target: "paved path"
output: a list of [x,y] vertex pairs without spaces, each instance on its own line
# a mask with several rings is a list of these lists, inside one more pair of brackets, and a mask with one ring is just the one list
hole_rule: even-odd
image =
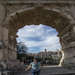
[[[41,74],[39,75],[75,75],[75,68],[73,69],[68,68],[70,69],[68,69],[60,67],[43,67],[41,70]],[[14,73],[10,72],[7,74],[4,75],[31,75],[31,72],[30,71],[26,72],[24,71],[23,73],[22,71],[20,72],[16,71],[18,72],[12,72]],[[1,74],[0,73],[0,75],[1,75]]]
[[[42,67],[41,74],[39,75],[75,75],[75,69],[71,69],[73,70],[64,68],[58,67],[44,67],[43,69]],[[29,72],[24,72],[20,75],[32,75],[31,74],[30,70]],[[15,75],[19,75],[20,74],[17,74]]]

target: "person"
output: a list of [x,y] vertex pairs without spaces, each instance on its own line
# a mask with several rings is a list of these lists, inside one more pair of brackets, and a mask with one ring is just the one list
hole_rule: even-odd
[[31,62],[29,66],[24,70],[27,71],[31,69],[32,75],[40,75],[40,61],[39,63],[38,58],[34,58],[33,61],[34,62]]

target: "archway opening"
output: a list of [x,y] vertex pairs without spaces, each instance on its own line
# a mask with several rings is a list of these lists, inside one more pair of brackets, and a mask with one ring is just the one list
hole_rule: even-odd
[[43,66],[46,66],[59,65],[60,61],[62,57],[61,50],[62,50],[61,47],[60,40],[58,36],[59,32],[58,34],[57,30],[47,25],[40,24],[38,25],[32,24],[34,25],[25,25],[24,27],[20,28],[16,34],[18,37],[16,38],[17,42],[18,50],[17,49],[18,56],[17,56],[20,61],[24,61],[26,65],[27,63],[28,65],[31,61],[32,63],[33,58],[36,56],[38,57],[40,62],[41,62]]
[[[63,51],[65,51],[65,47],[67,46],[66,42],[67,44],[65,37],[64,39],[65,36],[63,35],[66,35],[68,33],[69,29],[68,25],[69,27],[70,25],[70,21],[66,16],[65,17],[63,13],[63,15],[59,12],[55,10],[56,11],[52,10],[38,7],[34,7],[36,8],[33,8],[22,11],[11,14],[8,19],[8,25],[9,31],[8,35],[10,36],[8,36],[9,44],[10,49],[12,45],[13,50],[15,53],[15,57],[14,57],[15,60],[16,58],[16,52],[14,51],[16,46],[16,34],[18,30],[19,29],[25,26],[26,25],[30,25],[34,24],[37,25],[42,24],[53,27],[54,28],[58,31],[56,32],[60,32],[59,33],[58,37],[59,35],[61,46],[62,44]],[[68,52],[64,52],[66,53],[62,55],[65,56],[64,63],[66,58],[67,59],[68,56],[65,54]],[[10,58],[10,53],[10,51],[9,54],[9,58],[12,59],[14,59],[12,58],[14,55],[13,53]],[[14,52],[11,52],[12,53]]]

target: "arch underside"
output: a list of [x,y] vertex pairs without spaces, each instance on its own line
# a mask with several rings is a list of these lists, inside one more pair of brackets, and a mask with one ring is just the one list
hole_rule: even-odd
[[17,30],[21,28],[26,25],[30,25],[33,24],[37,25],[42,24],[50,26],[54,28],[60,33],[62,32],[64,28],[68,26],[70,23],[69,24],[70,20],[71,19],[69,19],[65,16],[64,16],[60,13],[53,11],[41,8],[42,7],[39,7],[25,11],[20,12],[16,12],[15,14],[10,16],[9,23],[9,25],[8,25],[11,35],[13,32],[14,34],[13,29],[16,30],[17,33]]

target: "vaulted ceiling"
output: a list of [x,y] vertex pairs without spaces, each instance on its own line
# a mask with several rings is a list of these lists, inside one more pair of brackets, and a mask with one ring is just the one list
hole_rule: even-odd
[[69,19],[68,19],[64,16],[61,15],[63,14],[55,12],[50,10],[44,9],[40,7],[39,7],[37,8],[36,8],[25,11],[20,12],[16,12],[15,14],[10,17],[12,19],[9,19],[9,29],[11,34],[15,34],[13,33],[17,32],[18,29],[26,25],[30,25],[33,24],[37,25],[42,24],[50,26],[54,28],[59,32],[63,31],[64,28],[68,25],[69,25]]

